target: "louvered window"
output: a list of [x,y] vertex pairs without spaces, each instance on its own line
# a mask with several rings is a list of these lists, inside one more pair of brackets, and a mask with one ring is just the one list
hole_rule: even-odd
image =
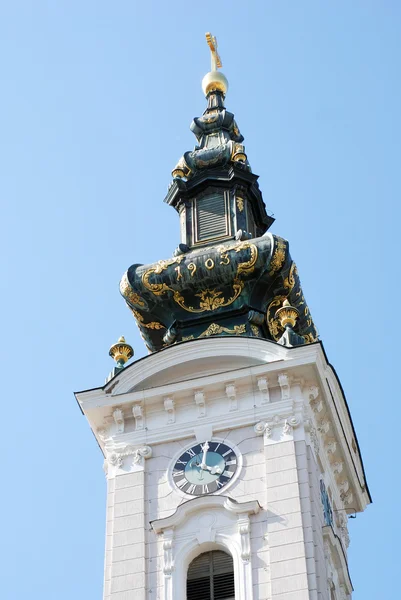
[[235,600],[234,581],[234,573],[232,557],[223,551],[212,551],[199,555],[189,566],[187,578],[187,600]]
[[227,202],[224,193],[216,193],[195,200],[195,207],[196,241],[197,243],[223,237],[229,235],[229,227],[227,206]]

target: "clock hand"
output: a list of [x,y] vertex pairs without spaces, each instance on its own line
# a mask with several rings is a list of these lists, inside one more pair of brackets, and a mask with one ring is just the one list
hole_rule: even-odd
[[207,461],[206,463],[207,456],[207,452],[209,448],[208,440],[207,442],[206,440],[203,446],[202,445],[203,454],[202,461],[200,466],[202,470],[206,470],[207,468]]

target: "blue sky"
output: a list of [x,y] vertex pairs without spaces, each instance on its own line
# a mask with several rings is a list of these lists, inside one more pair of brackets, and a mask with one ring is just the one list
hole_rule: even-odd
[[400,521],[399,421],[398,334],[401,125],[400,52],[401,4],[395,1],[270,1],[189,3],[86,0],[32,1],[0,2],[0,51],[2,90],[0,97],[1,309],[3,481],[0,508],[4,518],[0,556],[4,600],[81,598],[97,600],[102,594],[105,505],[105,483],[100,452],[74,400],[73,391],[100,386],[112,366],[107,349],[122,333],[134,347],[137,359],[146,353],[133,320],[117,290],[121,274],[132,262],[149,262],[170,256],[179,241],[179,224],[175,211],[162,202],[177,159],[196,142],[188,128],[192,118],[202,113],[205,103],[199,82],[210,67],[204,33],[209,30],[218,37],[224,72],[230,84],[226,105],[236,116],[254,172],[258,173],[265,202],[276,218],[272,231],[290,240],[292,255],[298,266],[305,295],[330,360],[342,381],[356,428],[374,504],[350,523],[350,570],[355,589],[354,600],[373,600],[394,596],[393,588],[398,588]]

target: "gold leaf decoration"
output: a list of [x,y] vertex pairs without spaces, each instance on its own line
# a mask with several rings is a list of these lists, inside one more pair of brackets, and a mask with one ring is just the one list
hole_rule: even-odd
[[240,212],[242,212],[244,208],[244,201],[242,197],[236,197],[236,201],[237,207]]
[[155,322],[145,323],[144,321],[144,317],[137,311],[133,309],[131,309],[132,312],[139,326],[147,329],[151,329],[156,330],[165,329],[165,326],[158,322],[154,321]]
[[199,337],[200,338],[207,337],[220,334],[224,332],[233,335],[238,335],[246,333],[246,324],[237,325],[232,329],[227,328],[219,325],[213,322]]
[[238,264],[236,274],[233,281],[233,295],[226,299],[222,296],[222,291],[206,289],[195,295],[201,298],[198,308],[186,305],[185,299],[179,290],[176,290],[165,283],[150,283],[150,277],[153,274],[160,274],[170,266],[176,263],[180,263],[185,257],[181,256],[168,260],[160,261],[154,266],[145,271],[142,276],[142,282],[145,288],[157,296],[161,295],[168,291],[172,292],[174,301],[187,312],[196,313],[201,313],[214,310],[232,304],[240,295],[244,287],[244,282],[240,280],[240,275],[247,275],[253,273],[258,256],[258,250],[256,246],[247,241],[234,244],[230,247],[222,246],[217,249],[221,252],[221,257],[224,262],[223,264],[227,264],[226,259],[228,252],[232,250],[236,252],[247,249],[251,250],[249,260]]
[[127,273],[124,273],[120,283],[120,291],[124,298],[132,304],[134,304],[140,307],[145,307],[145,303],[143,299],[135,292],[133,290],[128,280]]
[[284,263],[286,256],[286,245],[285,241],[280,238],[277,238],[277,244],[273,256],[271,260],[269,274],[271,276],[278,272],[281,268]]
[[257,325],[253,324],[251,324],[251,329],[255,337],[260,337],[260,333],[259,328]]

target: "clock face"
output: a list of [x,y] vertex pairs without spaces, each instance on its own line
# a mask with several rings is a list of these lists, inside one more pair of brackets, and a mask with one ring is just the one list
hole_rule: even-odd
[[236,454],[232,448],[224,443],[213,441],[207,441],[203,443],[195,445],[184,452],[178,459],[173,468],[172,476],[174,483],[179,489],[187,494],[195,496],[212,493],[218,491],[228,484],[236,472],[238,465],[238,459]]

